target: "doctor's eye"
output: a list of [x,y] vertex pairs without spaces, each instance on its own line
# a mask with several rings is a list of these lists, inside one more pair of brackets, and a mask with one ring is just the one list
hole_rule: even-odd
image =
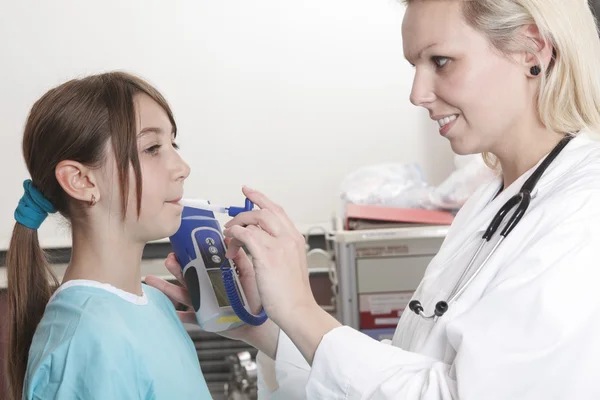
[[432,62],[436,65],[436,67],[440,68],[444,67],[449,60],[447,57],[439,56],[432,56],[431,58]]
[[179,150],[180,149],[179,145],[175,142],[173,140],[172,145],[172,146],[175,150]]

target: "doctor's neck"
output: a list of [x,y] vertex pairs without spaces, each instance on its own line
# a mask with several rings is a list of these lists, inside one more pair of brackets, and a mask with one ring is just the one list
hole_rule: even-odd
[[509,135],[503,137],[501,142],[497,144],[491,152],[497,157],[502,171],[503,183],[503,190],[507,188],[526,172],[532,168],[554,148],[560,140],[564,137],[564,133],[560,133],[549,130],[539,122],[538,123],[526,125],[521,125],[520,129],[511,131]]

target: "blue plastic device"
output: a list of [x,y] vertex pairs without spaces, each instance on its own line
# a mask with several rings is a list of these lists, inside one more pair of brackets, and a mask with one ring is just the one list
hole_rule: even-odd
[[247,198],[244,207],[225,207],[215,206],[205,200],[190,199],[181,201],[183,208],[181,225],[177,232],[169,238],[181,268],[197,319],[200,328],[206,331],[215,332],[225,331],[245,324],[260,325],[268,319],[263,309],[257,316],[252,314],[238,277],[238,272],[233,262],[225,257],[226,248],[220,224],[215,217],[215,212],[224,213],[232,217],[242,212],[253,210],[254,204]]

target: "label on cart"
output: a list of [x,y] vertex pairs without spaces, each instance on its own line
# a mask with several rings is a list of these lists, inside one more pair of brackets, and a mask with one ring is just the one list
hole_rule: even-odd
[[400,318],[399,317],[397,318],[375,318],[374,323],[376,324],[374,325],[380,326],[384,325],[386,326],[390,325],[394,325],[394,326],[398,324]]
[[360,312],[369,312],[375,315],[380,314],[387,314],[398,310],[402,311],[406,308],[412,297],[414,292],[397,292],[393,293],[362,294],[360,294]]
[[388,327],[395,327],[413,295],[413,291],[409,292],[378,293],[374,294],[361,294],[359,299],[360,319],[360,329],[370,329]]

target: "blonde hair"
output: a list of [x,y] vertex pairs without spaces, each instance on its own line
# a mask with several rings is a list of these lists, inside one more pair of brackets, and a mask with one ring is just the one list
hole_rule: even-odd
[[[486,36],[493,46],[504,54],[522,51],[536,54],[535,43],[526,43],[520,33],[522,27],[532,24],[537,26],[541,36],[554,46],[552,61],[546,66],[540,60],[541,76],[539,91],[537,97],[539,118],[546,128],[558,132],[577,132],[585,128],[600,133],[600,74],[598,70],[600,63],[600,39],[595,18],[586,0],[461,0],[464,20],[472,27]],[[497,162],[491,154],[484,154],[484,161],[491,167],[495,167]],[[418,0],[404,0],[406,5]]]

